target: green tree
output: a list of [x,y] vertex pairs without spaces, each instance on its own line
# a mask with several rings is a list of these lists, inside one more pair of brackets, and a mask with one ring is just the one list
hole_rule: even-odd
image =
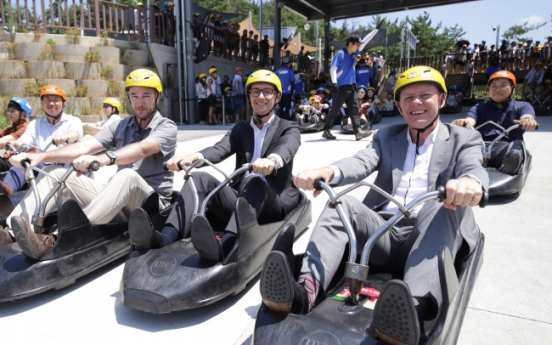
[[546,22],[528,26],[528,22],[524,22],[523,24],[519,25],[515,25],[508,28],[502,35],[504,39],[511,40],[522,41],[526,41],[530,39],[529,37],[522,36],[531,31],[536,30],[542,27],[548,23]]

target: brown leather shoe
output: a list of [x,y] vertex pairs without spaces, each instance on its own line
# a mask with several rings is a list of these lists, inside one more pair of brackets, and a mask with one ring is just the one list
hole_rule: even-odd
[[8,245],[14,243],[14,241],[12,237],[8,231],[4,228],[0,226],[0,245]]
[[44,255],[54,244],[55,240],[53,235],[41,235],[35,234],[33,230],[29,227],[24,219],[18,216],[14,216],[11,221],[12,228],[17,242],[20,247],[26,255],[34,259],[38,259]]

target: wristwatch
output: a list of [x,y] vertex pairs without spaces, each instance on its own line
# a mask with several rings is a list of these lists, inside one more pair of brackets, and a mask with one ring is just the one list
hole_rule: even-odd
[[267,157],[267,159],[271,160],[275,165],[274,169],[278,169],[280,168],[279,164],[280,166],[278,159],[272,156],[268,156],[270,157]]
[[111,159],[111,162],[107,165],[110,166],[115,164],[115,161],[117,157],[115,153],[116,152],[110,151],[106,151],[106,155]]

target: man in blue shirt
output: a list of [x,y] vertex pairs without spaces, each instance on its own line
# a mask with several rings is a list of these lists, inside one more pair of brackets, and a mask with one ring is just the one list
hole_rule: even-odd
[[[523,131],[537,128],[537,124],[533,107],[528,102],[518,101],[512,98],[516,84],[516,77],[510,71],[500,70],[491,76],[488,83],[490,94],[490,100],[476,105],[469,110],[467,118],[454,120],[453,124],[461,126],[469,125],[475,127],[488,121],[492,121],[505,128],[521,123],[521,129],[512,131],[500,141],[494,144],[488,166],[499,169],[506,174],[515,175],[523,163]],[[503,132],[490,124],[478,129],[484,141],[492,141]]]
[[329,113],[325,121],[323,137],[330,140],[335,140],[336,138],[330,130],[342,104],[345,103],[351,117],[356,140],[368,137],[373,131],[362,131],[360,127],[359,106],[356,91],[356,78],[355,67],[356,59],[360,52],[373,36],[377,33],[378,29],[375,29],[361,41],[357,36],[350,36],[346,41],[346,48],[339,51],[334,55],[330,72],[332,83],[333,102]]
[[307,83],[306,74],[301,72],[300,77],[295,83],[294,89],[296,97],[299,97],[300,94],[304,92],[306,93],[307,91]]
[[283,66],[275,71],[276,74],[279,78],[282,85],[282,95],[279,104],[279,109],[277,113],[279,117],[287,120],[291,120],[292,95],[294,90],[295,82],[295,75],[294,71],[290,69],[291,62],[291,58],[287,56],[283,58],[282,63]]
[[370,68],[366,64],[366,63],[365,59],[361,58],[359,61],[359,67],[356,72],[356,79],[357,85],[370,85],[370,81],[372,78],[372,72]]

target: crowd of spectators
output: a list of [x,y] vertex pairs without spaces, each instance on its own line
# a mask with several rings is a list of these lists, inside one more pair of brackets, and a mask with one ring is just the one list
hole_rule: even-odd
[[492,43],[489,47],[484,39],[481,43],[475,43],[471,48],[467,44],[463,44],[450,48],[446,58],[446,69],[447,73],[470,73],[473,71],[477,73],[484,73],[492,64],[495,68],[498,67],[511,71],[528,70],[535,66],[536,62],[541,62],[545,66],[552,64],[552,35],[542,44],[538,40],[533,43],[533,40],[521,41],[514,41],[510,42],[504,38],[501,42],[501,46],[497,47]]

